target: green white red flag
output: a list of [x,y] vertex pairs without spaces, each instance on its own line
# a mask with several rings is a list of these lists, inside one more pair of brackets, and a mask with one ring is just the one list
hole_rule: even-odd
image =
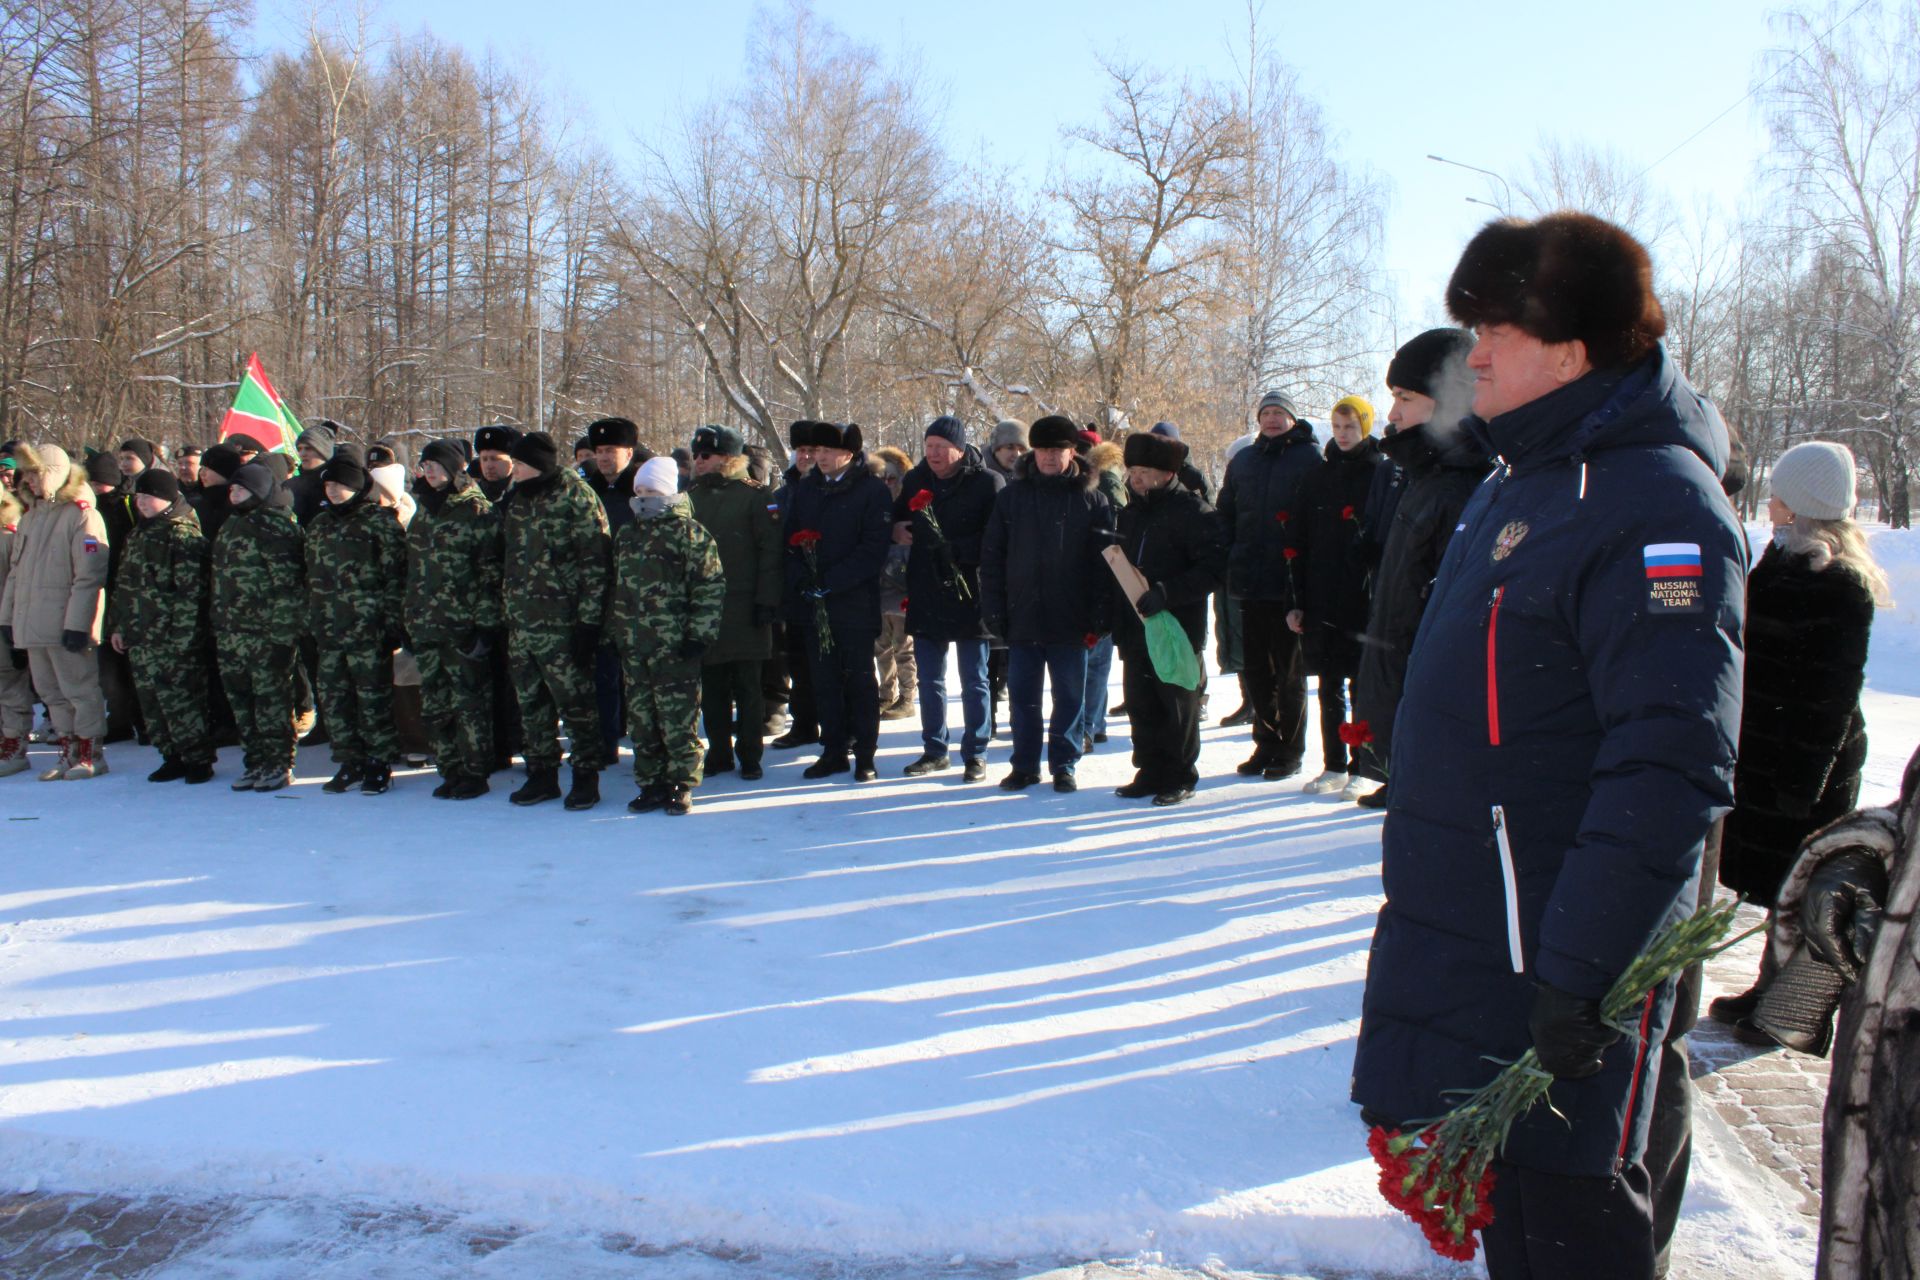
[[251,357],[232,406],[223,420],[218,433],[222,442],[234,434],[245,434],[255,439],[270,452],[283,452],[291,456],[295,454],[295,442],[303,429],[299,421],[287,408],[268,377],[256,352]]

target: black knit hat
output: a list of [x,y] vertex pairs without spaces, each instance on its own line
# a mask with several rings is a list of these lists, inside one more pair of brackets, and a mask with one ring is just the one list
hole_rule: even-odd
[[691,454],[707,454],[729,457],[742,456],[745,450],[744,439],[738,431],[724,425],[705,425],[694,431],[691,441]]
[[594,450],[594,446],[589,436],[583,435],[575,439],[572,446],[572,452],[576,455],[584,451],[589,453]]
[[941,415],[928,424],[923,438],[941,438],[956,448],[964,450],[967,446],[967,436],[965,424],[957,417],[950,415]]
[[135,479],[134,486],[136,494],[158,497],[172,503],[180,500],[181,492],[178,480],[173,473],[160,468],[148,468]]
[[257,502],[266,500],[278,485],[270,469],[259,463],[249,463],[239,467],[232,475],[232,484],[246,491]]
[[1166,421],[1155,422],[1151,430],[1152,434],[1177,441],[1181,439],[1181,435],[1177,425]]
[[544,474],[554,471],[558,465],[557,447],[551,436],[544,432],[532,432],[521,437],[513,446],[510,452],[512,458],[527,465]]
[[206,449],[201,455],[200,468],[202,472],[211,472],[231,482],[236,472],[242,464],[238,451],[226,443],[220,443]]
[[231,445],[239,452],[244,453],[248,452],[259,453],[265,452],[265,446],[254,436],[248,433],[236,432],[225,437],[225,442]]
[[205,451],[201,446],[190,443],[181,446],[173,452],[176,459],[202,456]]
[[1135,432],[1125,439],[1123,454],[1125,465],[1145,467],[1170,472],[1178,472],[1188,457],[1188,445],[1177,439],[1171,439],[1152,432],[1144,433]]
[[476,452],[491,451],[510,453],[515,444],[521,437],[521,433],[513,427],[506,425],[490,425],[479,429],[476,433],[474,445]]
[[1405,343],[1394,355],[1387,370],[1386,383],[1390,388],[1397,388],[1437,399],[1444,382],[1461,379],[1465,374],[1465,359],[1474,344],[1473,336],[1462,328],[1436,328],[1422,333]]
[[427,444],[422,451],[421,458],[422,462],[434,462],[451,477],[464,472],[467,461],[458,442],[450,439],[439,439]]
[[93,483],[117,487],[124,479],[114,455],[106,453],[98,453],[87,459],[85,469],[88,480]]
[[1508,218],[1488,224],[1469,242],[1453,272],[1444,297],[1450,317],[1468,328],[1509,323],[1544,343],[1584,342],[1590,364],[1599,370],[1633,364],[1655,347],[1667,328],[1664,313],[1654,289],[1651,264],[1645,248],[1623,228],[1587,214],[1560,211],[1531,222]]
[[1080,428],[1069,419],[1056,415],[1049,415],[1034,422],[1028,430],[1028,444],[1031,449],[1056,448],[1076,448],[1082,443]]
[[625,448],[637,448],[639,441],[637,424],[627,419],[618,417],[606,417],[591,423],[588,428],[587,439],[592,447],[597,448],[607,446]]
[[365,466],[358,460],[345,456],[345,450],[340,450],[319,470],[323,483],[338,484],[351,490],[357,495],[365,492],[371,483]]
[[155,449],[153,443],[137,437],[127,439],[120,444],[119,451],[131,453],[139,459],[145,467],[153,467],[155,460]]
[[814,422],[813,427],[813,444],[817,447],[843,450],[852,453],[860,453],[863,447],[862,431],[858,424],[842,424],[827,422]]

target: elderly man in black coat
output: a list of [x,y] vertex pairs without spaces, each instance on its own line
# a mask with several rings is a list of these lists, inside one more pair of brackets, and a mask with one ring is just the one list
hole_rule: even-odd
[[1053,415],[1035,422],[1028,433],[1032,450],[1015,464],[1015,479],[999,495],[985,535],[980,574],[984,620],[991,631],[1009,642],[1008,692],[1013,743],[1011,770],[1000,786],[1019,791],[1040,782],[1043,683],[1052,685],[1052,712],[1046,723],[1047,760],[1056,792],[1076,791],[1075,767],[1082,751],[1078,728],[1086,692],[1088,652],[1108,629],[1111,606],[1110,572],[1100,556],[1113,537],[1113,509],[1097,487],[1097,474],[1075,452],[1081,434],[1069,419]]
[[907,473],[893,510],[895,540],[911,546],[907,564],[907,630],[914,644],[922,724],[923,755],[905,767],[906,776],[920,776],[950,768],[946,673],[949,648],[956,654],[964,719],[961,751],[965,781],[984,779],[984,756],[989,735],[989,633],[981,617],[979,570],[985,531],[1004,481],[986,466],[981,453],[967,441],[965,425],[956,417],[942,415],[926,429],[923,460]]
[[874,781],[879,718],[878,685],[873,661],[881,614],[879,581],[891,543],[891,493],[867,465],[859,425],[813,422],[808,436],[816,469],[793,484],[783,524],[787,544],[785,603],[788,627],[800,629],[809,660],[820,725],[821,756],[803,774],[817,780],[852,769],[856,781]]
[[1171,806],[1190,798],[1197,780],[1201,688],[1189,689],[1159,678],[1148,648],[1144,621],[1162,612],[1171,612],[1197,654],[1205,645],[1208,599],[1225,578],[1226,551],[1223,533],[1213,508],[1183,480],[1188,450],[1182,441],[1154,433],[1129,435],[1124,446],[1130,502],[1119,514],[1119,547],[1150,585],[1137,602],[1119,598],[1114,607],[1116,645],[1122,657],[1125,699],[1132,730],[1134,779],[1115,790],[1121,798],[1152,797],[1154,805]]
[[1252,719],[1253,754],[1236,769],[1240,774],[1278,780],[1298,774],[1305,754],[1306,683],[1299,636],[1287,625],[1287,615],[1299,606],[1298,585],[1293,565],[1292,524],[1302,517],[1303,485],[1324,464],[1310,425],[1295,418],[1292,399],[1281,391],[1269,391],[1259,403],[1256,414],[1258,435],[1228,463],[1217,507],[1230,542],[1227,591],[1242,604],[1244,664],[1241,675]]

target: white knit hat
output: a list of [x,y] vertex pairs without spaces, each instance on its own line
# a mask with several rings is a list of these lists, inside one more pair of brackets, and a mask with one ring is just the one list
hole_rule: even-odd
[[1841,520],[1849,517],[1855,504],[1855,458],[1847,446],[1830,442],[1806,442],[1790,448],[1774,462],[1770,475],[1771,493],[1797,515],[1820,520]]
[[656,457],[642,464],[636,471],[633,483],[636,494],[644,490],[670,495],[678,491],[679,472],[676,464],[669,458]]

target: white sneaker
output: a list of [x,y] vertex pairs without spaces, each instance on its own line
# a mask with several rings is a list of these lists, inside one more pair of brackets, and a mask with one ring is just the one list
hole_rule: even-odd
[[1347,778],[1339,796],[1341,800],[1349,802],[1357,801],[1360,797],[1370,793],[1375,783],[1356,774]]
[[1337,791],[1347,784],[1348,777],[1347,773],[1328,770],[1305,784],[1302,789],[1305,794],[1325,794]]

